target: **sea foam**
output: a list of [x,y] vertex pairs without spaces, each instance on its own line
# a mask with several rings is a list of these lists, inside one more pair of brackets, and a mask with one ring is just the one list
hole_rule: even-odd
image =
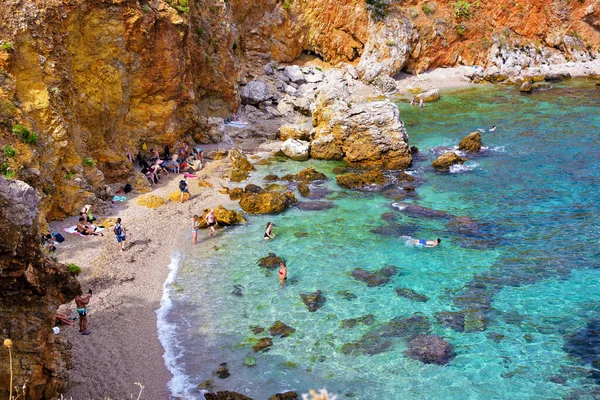
[[169,266],[169,274],[163,285],[163,292],[160,303],[160,308],[156,310],[157,318],[157,329],[159,339],[165,351],[163,357],[167,368],[173,376],[168,385],[171,392],[172,396],[187,398],[193,386],[190,382],[190,378],[185,374],[184,369],[178,362],[183,354],[182,348],[176,339],[177,327],[175,323],[169,322],[168,316],[173,306],[170,296],[171,292],[171,287],[177,275],[182,255],[176,254],[172,256]]

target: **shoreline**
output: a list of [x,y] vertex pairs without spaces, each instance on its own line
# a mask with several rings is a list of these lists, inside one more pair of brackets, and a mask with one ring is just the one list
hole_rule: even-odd
[[[220,204],[229,209],[239,209],[239,204],[218,191],[221,187],[231,185],[226,176],[228,159],[220,160],[207,160],[204,169],[197,173],[200,179],[210,181],[214,188],[199,188],[193,179],[189,179],[191,198],[186,204],[168,202],[156,209],[148,209],[134,204],[139,194],[129,194],[127,202],[107,206],[104,213],[97,212],[99,221],[107,217],[121,217],[128,232],[127,250],[120,254],[112,230],[106,229],[104,237],[86,237],[64,234],[66,241],[58,246],[56,256],[60,262],[77,264],[83,271],[79,277],[84,292],[91,288],[95,294],[90,302],[88,326],[93,335],[83,336],[78,333],[77,320],[72,328],[61,326],[61,335],[71,341],[73,358],[72,385],[65,397],[74,399],[111,397],[124,398],[137,395],[140,389],[135,382],[144,386],[142,398],[170,398],[169,383],[173,377],[166,363],[171,356],[161,341],[160,329],[168,329],[160,323],[161,315],[169,311],[163,308],[170,278],[175,277],[172,265],[176,251],[184,251],[191,246],[190,221],[192,215],[201,213],[204,208],[216,207]],[[478,87],[463,76],[471,67],[455,67],[436,70],[397,81],[398,92],[391,97],[400,98],[413,93],[408,90],[418,85],[423,91],[438,87],[441,92]],[[250,139],[235,146],[245,148],[247,156],[274,149],[280,141],[264,139],[264,141]],[[152,188],[151,193],[167,199],[170,192],[177,190],[180,175],[171,174],[160,184]],[[78,217],[70,217],[64,220],[51,222],[50,231],[57,232],[76,223]],[[573,77],[590,75],[589,69],[582,67],[568,67]],[[71,316],[76,316],[75,305],[71,303],[60,308]],[[225,144],[203,145],[204,149],[233,147]],[[200,240],[198,246],[208,246],[209,242]],[[208,235],[208,230],[201,230],[199,236]],[[592,64],[600,65],[598,60]]]

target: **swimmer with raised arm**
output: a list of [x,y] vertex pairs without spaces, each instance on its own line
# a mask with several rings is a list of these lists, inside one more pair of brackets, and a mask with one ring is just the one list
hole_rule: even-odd
[[420,240],[416,239],[412,240],[412,244],[416,246],[430,247],[431,248],[438,246],[441,242],[441,241],[440,237],[435,240]]

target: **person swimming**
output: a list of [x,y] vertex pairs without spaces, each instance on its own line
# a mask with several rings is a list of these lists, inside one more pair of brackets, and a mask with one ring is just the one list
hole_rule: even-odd
[[430,248],[435,247],[439,245],[441,243],[441,239],[437,238],[436,240],[426,240],[420,239],[422,240],[416,239],[412,240],[411,243],[415,246],[432,247]]
[[272,228],[274,224],[272,222],[268,222],[265,231],[264,236],[264,240],[267,240],[272,239],[276,236],[272,233]]

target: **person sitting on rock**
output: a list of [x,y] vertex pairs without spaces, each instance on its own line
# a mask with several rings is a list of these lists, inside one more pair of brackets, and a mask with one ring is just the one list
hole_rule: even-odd
[[178,155],[176,154],[174,154],[171,159],[166,164],[166,168],[168,169],[172,169],[174,173],[179,174],[180,170],[179,169]]

